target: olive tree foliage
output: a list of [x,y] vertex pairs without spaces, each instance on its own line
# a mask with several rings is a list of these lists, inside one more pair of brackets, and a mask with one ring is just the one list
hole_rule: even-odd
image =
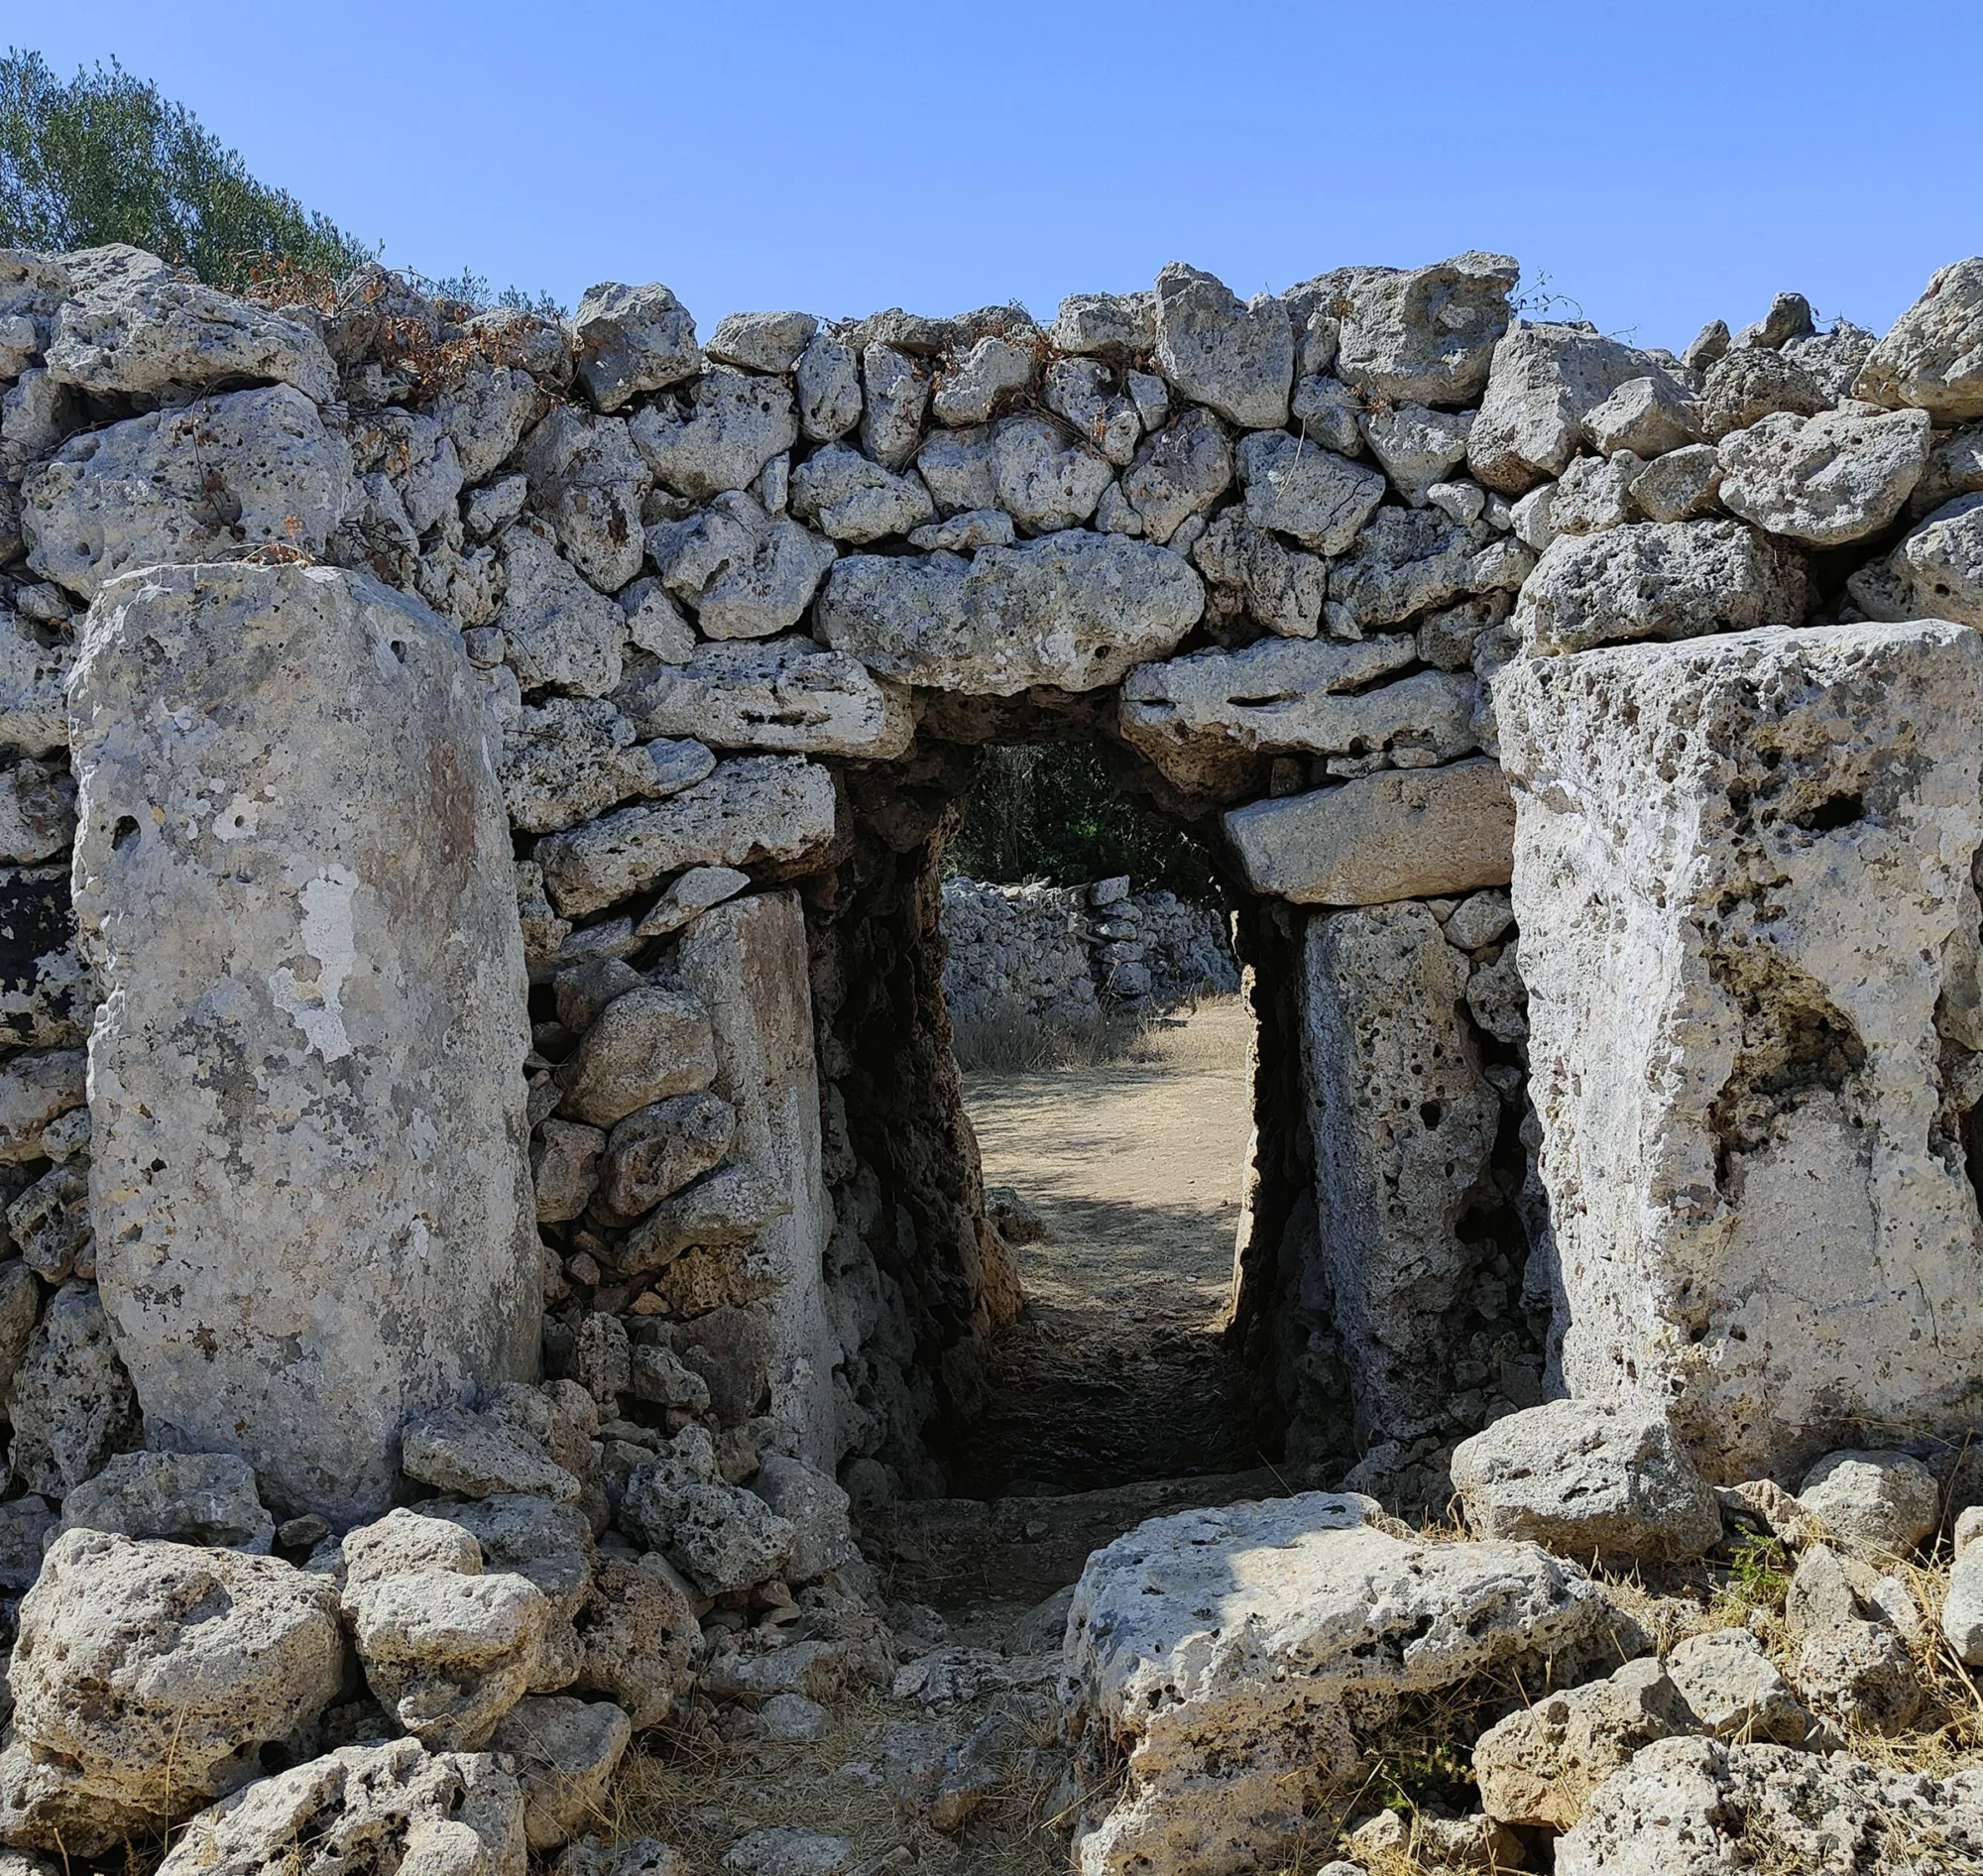
[[203,281],[237,291],[276,265],[306,275],[341,277],[373,258],[373,250],[285,191],[262,183],[190,112],[113,61],[60,80],[37,53],[10,49],[0,63],[0,245],[58,251],[126,242],[189,269]]

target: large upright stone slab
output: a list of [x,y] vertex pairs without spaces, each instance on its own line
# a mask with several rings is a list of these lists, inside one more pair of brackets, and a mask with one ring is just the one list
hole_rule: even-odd
[[1460,977],[1465,963],[1423,902],[1405,902],[1316,915],[1308,926],[1302,998],[1304,1082],[1314,1150],[1320,1247],[1352,1386],[1359,1442],[1412,1441],[1442,1426],[1470,1318],[1480,1247],[1463,1241],[1458,1229],[1468,1208],[1484,1200],[1501,1107],[1464,1014]]
[[1956,1119],[1983,1044],[1971,864],[1983,832],[1976,754],[1983,743],[1983,641],[1965,628],[1932,622],[1763,631],[1678,645],[1621,646],[1512,666],[1497,689],[1504,758],[1514,782],[1518,825],[1513,884],[1529,1002],[1532,1082],[1568,1318],[1563,1373],[1575,1398],[1640,1393],[1666,1402],[1711,1479],[1730,1482],[1796,1466],[1865,1422],[1888,1444],[1909,1429],[1970,1419],[1983,1358],[1983,1239]]
[[767,1326],[771,1348],[769,1415],[785,1436],[779,1447],[831,1473],[838,1460],[832,1370],[841,1353],[827,1321],[823,1256],[832,1218],[823,1180],[819,1097],[804,917],[796,893],[772,892],[735,899],[705,911],[682,938],[676,967],[682,986],[702,1000],[710,1015],[719,1065],[714,1091],[737,1111],[737,1132],[731,1153],[769,1183],[787,1209],[760,1229],[748,1255],[772,1288],[748,1308]]
[[159,568],[113,581],[88,613],[70,701],[80,825],[75,861],[75,908],[106,993],[91,1040],[92,1211],[103,1301],[156,1444],[237,1452],[255,1467],[271,1507],[351,1522],[385,1510],[395,1491],[399,1427],[408,1415],[533,1371],[541,1306],[524,1103],[525,976],[508,832],[476,683],[457,635],[419,604],[364,576],[326,567],[232,564]]

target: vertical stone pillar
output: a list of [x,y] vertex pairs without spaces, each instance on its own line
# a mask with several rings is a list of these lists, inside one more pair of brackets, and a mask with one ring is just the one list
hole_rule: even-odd
[[399,1427],[409,1414],[535,1371],[541,1283],[527,1164],[522,1065],[527,1042],[525,979],[508,830],[473,676],[456,635],[420,605],[364,576],[326,567],[233,564],[159,568],[112,582],[89,611],[70,697],[80,811],[74,904],[106,996],[90,1043],[91,1202],[103,1301],[155,1445],[240,1453],[256,1467],[271,1506],[351,1521],[383,1510],[395,1493]]
[[681,939],[676,968],[683,987],[702,1000],[710,1015],[719,1067],[714,1091],[732,1104],[739,1118],[734,1156],[763,1174],[789,1208],[761,1228],[753,1256],[770,1288],[769,1294],[746,1307],[768,1327],[770,1344],[770,1418],[779,1425],[795,1456],[832,1474],[838,1459],[831,1376],[840,1352],[826,1316],[823,1256],[830,1221],[823,1177],[819,1099],[805,925],[797,896],[787,890],[730,900],[702,914]]
[[1356,1431],[1360,1442],[1408,1441],[1442,1428],[1452,1393],[1456,1348],[1470,1302],[1478,1252],[1458,1236],[1464,1213],[1482,1199],[1501,1112],[1462,1009],[1462,963],[1424,902],[1406,901],[1316,915],[1306,940],[1303,1047],[1320,1243],[1344,1360],[1350,1370]]
[[1515,783],[1518,826],[1513,887],[1529,1000],[1532,1083],[1567,1310],[1562,1371],[1573,1397],[1636,1391],[1672,1405],[1684,1434],[1716,1480],[1788,1471],[1830,1445],[1972,1418],[1983,1364],[1983,1236],[1959,1133],[1979,1085],[1978,904],[1970,873],[1983,829],[1983,641],[1965,628],[1930,622],[1745,633],[1679,644],[1620,646],[1510,667],[1495,690],[1504,758]]

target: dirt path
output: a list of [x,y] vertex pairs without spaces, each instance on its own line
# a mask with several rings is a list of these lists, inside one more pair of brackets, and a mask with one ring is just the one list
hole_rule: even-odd
[[954,1470],[953,1491],[974,1496],[1076,1492],[1142,1479],[1238,1469],[1258,1463],[1249,1445],[1226,1424],[1225,1360],[1218,1336],[1227,1306],[1243,1159],[1250,1127],[1246,1066],[1248,1016],[1239,998],[1209,1000],[1176,1025],[1158,1027],[1128,1061],[1107,1067],[967,1076],[965,1104],[977,1132],[988,1186],[1011,1186],[1041,1216],[1045,1236],[1016,1248],[1027,1307],[993,1353],[991,1407]]

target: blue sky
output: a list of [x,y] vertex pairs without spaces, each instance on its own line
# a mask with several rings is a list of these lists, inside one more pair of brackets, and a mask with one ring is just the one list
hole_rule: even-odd
[[1941,262],[1983,250],[1983,120],[1972,95],[1983,53],[1980,0],[1806,0],[1800,5],[1476,0],[1476,4],[1034,4],[672,5],[352,0],[280,8],[259,0],[75,0],[0,30],[63,70],[112,55],[189,106],[259,174],[430,275],[475,270],[572,302],[594,280],[666,281],[709,328],[725,310],[775,305],[848,315],[895,304],[938,314],[1012,297],[1047,315],[1065,292],[1142,287],[1171,258],[1211,268],[1242,293],[1280,287],[1344,262],[1421,263],[1472,245],[1513,253],[1604,329],[1679,348],[1706,318],[1752,319],[1778,289],[1803,290],[1819,309],[1883,329]]

